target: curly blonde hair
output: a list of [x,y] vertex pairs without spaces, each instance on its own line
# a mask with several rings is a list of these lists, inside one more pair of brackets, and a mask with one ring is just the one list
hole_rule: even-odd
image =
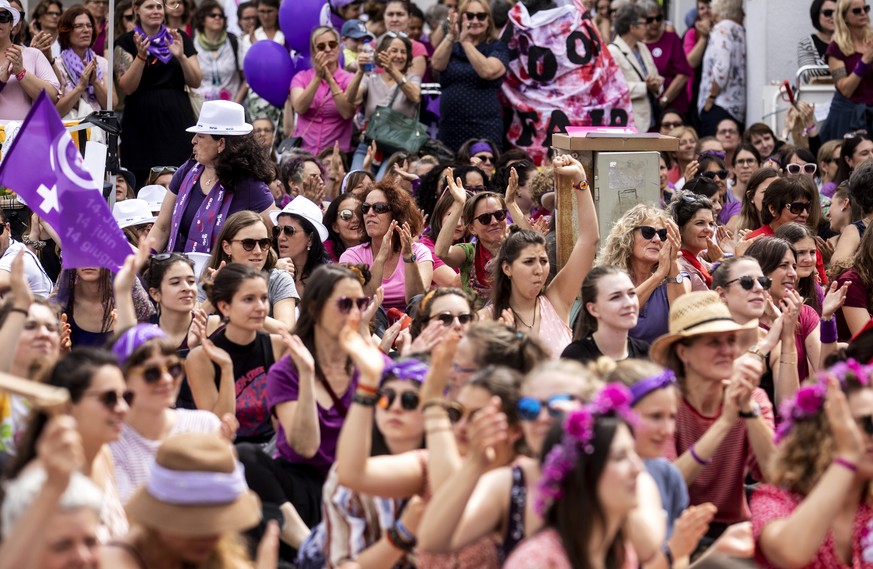
[[631,259],[635,239],[634,232],[635,228],[641,225],[646,225],[647,221],[655,220],[660,221],[666,228],[668,221],[668,217],[662,210],[643,204],[638,204],[626,212],[613,226],[605,241],[598,264],[603,265],[613,265],[619,267],[632,276]]
[[543,207],[541,199],[547,193],[554,191],[555,185],[554,169],[551,167],[546,167],[539,171],[536,171],[530,179],[528,183],[532,199],[539,207]]

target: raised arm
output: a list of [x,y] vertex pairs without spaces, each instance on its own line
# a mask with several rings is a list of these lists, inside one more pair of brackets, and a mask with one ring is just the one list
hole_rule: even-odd
[[466,195],[461,179],[453,177],[453,170],[450,170],[446,177],[448,190],[453,197],[455,205],[450,211],[448,216],[443,223],[434,245],[434,254],[450,266],[454,268],[460,268],[466,260],[466,252],[461,248],[453,245],[453,235],[458,222],[463,214]]
[[[321,444],[319,423],[315,390],[315,373],[314,358],[297,335],[293,336],[283,330],[281,335],[298,374],[298,400],[281,402],[275,406],[275,413],[283,428],[287,444],[298,454],[306,458],[312,458],[317,452]],[[272,376],[269,381],[281,381],[282,377]]]
[[433,262],[426,259],[422,260],[415,258],[413,248],[413,237],[408,222],[404,222],[397,230],[401,240],[401,259],[403,263],[405,295],[406,301],[410,302],[416,296],[424,293],[429,287],[432,281],[433,273]]
[[24,255],[29,254],[22,249],[16,255],[11,267],[10,281],[12,300],[12,305],[0,330],[0,371],[7,372],[11,370],[23,326],[28,317],[29,309],[33,301],[33,294],[26,280],[24,272]]
[[190,88],[195,89],[201,87],[202,77],[202,73],[196,53],[187,57],[184,52],[184,48],[183,39],[180,32],[176,29],[171,29],[170,33],[172,41],[169,46],[169,49],[172,54],[179,62],[182,68],[185,84]]
[[113,284],[116,306],[117,319],[115,329],[121,331],[136,325],[138,321],[133,300],[133,291],[134,283],[149,257],[150,241],[144,238],[134,254],[127,257],[123,266],[114,277]]
[[434,71],[439,72],[444,71],[448,66],[451,56],[454,44],[459,33],[458,28],[458,14],[454,12],[449,14],[449,30],[442,40],[437,46],[431,58],[431,66]]

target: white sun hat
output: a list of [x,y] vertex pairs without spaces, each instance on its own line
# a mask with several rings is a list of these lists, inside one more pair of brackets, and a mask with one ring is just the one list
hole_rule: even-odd
[[120,228],[141,225],[155,222],[157,218],[153,215],[148,202],[141,199],[130,199],[115,203],[112,213]]
[[160,211],[163,201],[168,191],[164,186],[153,184],[142,187],[138,193],[137,198],[148,202],[150,210],[154,213],[156,213]]
[[242,135],[250,133],[254,129],[252,125],[245,122],[245,111],[242,105],[230,101],[217,100],[204,102],[196,125],[185,130],[192,133],[220,135]]
[[323,216],[320,208],[315,203],[303,196],[297,196],[280,211],[274,211],[270,212],[270,217],[274,224],[278,227],[278,218],[282,215],[293,214],[304,219],[312,225],[316,230],[322,242],[328,239],[328,231],[323,222]]

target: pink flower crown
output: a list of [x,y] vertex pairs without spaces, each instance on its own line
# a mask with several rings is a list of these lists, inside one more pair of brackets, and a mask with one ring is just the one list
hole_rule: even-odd
[[777,428],[774,439],[777,444],[787,436],[796,423],[805,421],[814,417],[823,410],[827,394],[827,379],[833,375],[840,383],[841,387],[845,390],[850,380],[865,386],[870,385],[870,377],[873,372],[873,366],[865,366],[853,359],[838,363],[825,370],[818,372],[817,382],[802,387],[796,392],[795,396],[784,401],[780,406],[780,415],[783,421]]
[[593,402],[569,413],[564,422],[562,440],[551,449],[542,465],[542,476],[539,482],[535,505],[537,513],[542,516],[552,504],[563,497],[562,483],[575,466],[581,452],[591,455],[595,450],[592,444],[595,422],[599,417],[610,416],[618,416],[632,426],[636,425],[637,417],[630,405],[632,398],[630,390],[621,383],[610,383],[599,393]]

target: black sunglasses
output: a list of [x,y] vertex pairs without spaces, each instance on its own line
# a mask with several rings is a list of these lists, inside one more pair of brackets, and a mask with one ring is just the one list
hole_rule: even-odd
[[485,22],[488,16],[487,12],[476,12],[466,11],[464,14],[467,20],[471,20],[476,19],[481,22]]
[[153,385],[159,382],[165,373],[168,373],[174,381],[180,378],[184,373],[184,368],[181,362],[177,361],[164,366],[162,365],[155,365],[147,366],[142,368],[142,374],[146,384]]
[[829,18],[834,16],[835,10],[833,9],[824,9],[822,10],[821,11],[821,15],[822,15]]
[[280,234],[284,234],[287,237],[293,237],[297,230],[295,227],[288,225],[284,226],[274,226],[272,231],[273,231],[274,238],[278,238]]
[[546,400],[541,400],[530,397],[523,397],[519,399],[517,406],[517,411],[521,420],[526,421],[536,421],[544,407],[547,409],[551,417],[558,417],[564,412],[557,403],[571,401],[575,399],[572,395],[566,394],[556,394]]
[[867,415],[860,416],[855,418],[856,424],[863,429],[864,432],[869,435],[873,435],[873,415]]
[[811,207],[811,202],[794,202],[784,205],[794,215],[799,215],[804,212],[809,212]]
[[353,305],[357,305],[359,311],[364,312],[370,304],[371,300],[369,297],[364,296],[354,299],[347,297],[341,297],[337,299],[337,306],[340,312],[345,315],[349,313]]
[[333,50],[338,46],[338,42],[334,41],[335,40],[331,40],[325,43],[319,43],[315,45],[316,49],[320,52],[328,50]]
[[725,283],[725,286],[729,286],[738,281],[743,289],[749,291],[753,289],[755,282],[757,282],[761,286],[763,290],[768,290],[771,288],[772,282],[771,278],[766,276],[754,277],[745,274],[744,276],[734,279]]
[[[400,401],[402,409],[408,411],[416,410],[419,406],[420,402],[420,398],[418,393],[414,391],[404,391],[400,396]],[[383,389],[378,392],[379,398],[377,404],[379,408],[385,410],[390,409],[397,397],[397,393],[392,389]]]
[[129,22],[133,22],[135,17],[131,14],[124,14],[122,17],[124,21]]
[[723,180],[727,179],[728,175],[728,171],[725,169],[721,169],[714,172],[705,172],[700,175],[713,181],[717,177]]
[[487,212],[475,217],[474,219],[479,221],[483,225],[488,225],[491,223],[492,217],[499,222],[505,220],[507,216],[507,210],[502,209],[494,212]]
[[1,11],[0,12],[0,23],[10,23],[14,20],[13,14],[5,10]]
[[127,390],[121,393],[112,390],[95,393],[86,393],[82,396],[95,396],[99,402],[110,411],[114,410],[121,399],[129,406],[131,406],[134,399],[134,392]]
[[667,238],[668,230],[665,228],[660,229],[656,229],[651,226],[638,226],[634,229],[640,229],[641,235],[645,240],[649,240],[653,239],[656,234],[662,242],[666,242]]
[[431,316],[430,320],[436,319],[447,326],[451,326],[456,319],[461,325],[465,325],[473,321],[474,315],[470,313],[453,314],[449,312],[444,312]]
[[361,204],[361,209],[363,214],[368,214],[371,209],[377,214],[383,214],[387,213],[391,211],[390,204],[383,202],[379,202],[372,204],[365,202]]
[[249,252],[253,251],[256,245],[260,248],[261,251],[266,251],[270,248],[271,244],[271,240],[267,238],[263,239],[256,239],[249,238],[245,239],[235,239],[231,242],[240,242],[242,246],[245,251]]
[[345,209],[338,212],[338,218],[344,221],[351,221],[355,216],[353,211],[349,209]]
[[663,21],[664,18],[663,15],[656,15],[658,16],[654,16],[646,17],[645,22],[646,20],[646,24],[651,24],[657,22],[659,23]]
[[866,14],[870,14],[871,7],[870,5],[866,5],[862,7],[861,8],[857,7],[851,9],[852,14],[856,15],[857,16],[862,14],[862,13]]
[[211,13],[206,16],[213,19],[225,19],[225,15],[221,13]]

